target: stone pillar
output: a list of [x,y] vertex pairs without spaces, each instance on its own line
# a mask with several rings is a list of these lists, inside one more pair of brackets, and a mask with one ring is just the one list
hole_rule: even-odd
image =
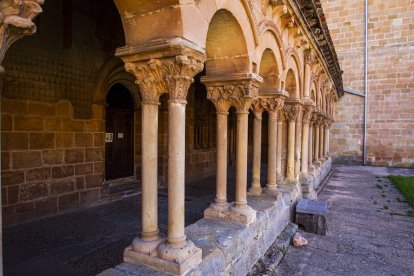
[[[143,216],[147,216],[143,221],[143,230],[141,234],[141,239],[135,239],[132,245],[124,250],[124,262],[142,264],[175,274],[183,274],[198,265],[202,259],[201,249],[197,248],[191,241],[186,239],[185,230],[185,125],[186,99],[189,87],[195,75],[202,70],[205,54],[198,51],[198,47],[194,44],[191,49],[187,42],[179,47],[175,47],[170,44],[162,42],[157,42],[137,48],[142,52],[134,52],[131,47],[118,48],[117,53],[124,61],[127,70],[135,75],[140,86],[143,99],[143,180],[143,205]],[[158,237],[158,229],[156,215],[156,176],[157,156],[156,152],[157,120],[156,114],[159,95],[165,92],[169,94],[168,109],[169,114],[168,125],[168,229],[166,241],[160,241]],[[148,244],[157,244],[156,248],[144,248]]]
[[264,110],[263,105],[263,99],[258,98],[253,101],[251,108],[250,108],[254,115],[253,130],[253,159],[252,178],[252,182],[251,186],[249,190],[249,194],[254,195],[261,195],[262,189],[260,180],[261,168],[261,159],[262,129],[262,114]]
[[236,178],[236,190],[235,201],[230,208],[222,208],[218,210],[211,207],[205,210],[204,216],[210,218],[218,218],[226,220],[235,221],[245,224],[249,224],[254,221],[256,217],[256,213],[251,207],[247,205],[247,162],[248,112],[253,100],[258,97],[258,88],[263,79],[259,76],[254,74],[235,74],[223,77],[213,77],[207,76],[202,78],[202,82],[208,87],[208,99],[220,99],[220,101],[236,108],[237,120]]
[[283,180],[282,167],[282,145],[283,135],[282,137],[283,131],[283,121],[282,116],[279,116],[279,118],[277,124],[277,146],[276,159],[277,183],[280,184],[281,184]]
[[320,122],[321,124],[320,118],[318,115],[314,115],[315,117],[315,126],[314,124],[315,132],[315,139],[314,143],[315,147],[314,154],[314,165],[318,167],[322,166],[319,160],[320,141]]
[[301,154],[302,152],[301,165],[301,172],[303,177],[307,177],[308,175],[309,153],[309,148],[311,147],[309,142],[310,140],[309,129],[310,121],[314,107],[312,106],[305,106],[303,116],[303,121],[302,142],[302,149]]
[[298,176],[301,170],[301,150],[302,138],[301,140],[302,132],[302,112],[303,108],[302,104],[299,104],[299,112],[296,120],[295,127],[295,178]]
[[283,108],[284,104],[285,96],[279,96],[275,97],[266,99],[266,109],[269,115],[268,128],[268,174],[267,178],[268,180],[267,187],[265,192],[266,194],[277,195],[277,155],[278,133],[278,115],[279,111]]
[[[25,36],[35,34],[37,29],[36,26],[32,21],[36,16],[42,12],[41,4],[43,4],[44,0],[28,0],[24,1],[0,1],[0,13],[1,17],[0,22],[0,98],[3,93],[3,81],[5,71],[2,65],[3,60],[8,49],[14,42]],[[2,212],[0,212],[0,275],[3,275],[3,263],[2,230]],[[0,197],[0,206],[2,206],[2,202]],[[0,181],[0,189],[1,187],[1,179]]]
[[312,112],[310,116],[309,131],[309,144],[308,163],[308,169],[309,173],[313,173],[314,171],[313,161],[314,157],[314,126],[313,113],[315,112]]
[[299,112],[299,103],[297,102],[285,101],[285,105],[283,110],[288,124],[288,141],[287,164],[287,178],[288,182],[296,181],[295,170],[295,138],[296,122]]
[[321,162],[325,161],[324,160],[324,153],[323,155],[324,149],[324,117],[323,119],[322,117],[321,122],[319,125],[319,155],[318,157]]
[[325,120],[324,131],[325,136],[324,141],[324,156],[327,160],[329,157],[329,148],[330,136],[329,138],[330,130],[330,125],[332,121],[330,119],[327,119]]
[[214,80],[216,79],[211,80],[207,77],[202,77],[202,81],[207,88],[208,93],[207,97],[215,105],[217,117],[216,134],[216,145],[217,151],[216,156],[217,160],[216,169],[216,194],[215,203],[213,203],[205,210],[204,215],[206,217],[220,217],[222,212],[226,212],[229,208],[229,204],[227,201],[227,188],[228,146],[228,117],[230,105],[230,101],[225,97],[224,86],[221,82]]
[[157,196],[158,192],[158,117],[159,97],[166,92],[160,84],[162,81],[158,76],[162,67],[161,61],[157,60],[151,60],[146,63],[125,63],[126,70],[134,75],[136,79],[136,84],[140,87],[142,110],[142,114],[141,173],[142,196],[141,203],[141,217],[142,227],[140,237],[136,237],[132,242],[132,249],[136,252],[150,256],[156,254],[157,246],[164,240],[159,237]]

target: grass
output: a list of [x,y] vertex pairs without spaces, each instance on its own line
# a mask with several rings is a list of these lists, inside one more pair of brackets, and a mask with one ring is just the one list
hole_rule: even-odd
[[[414,176],[400,176],[390,175],[388,178],[392,180],[393,183],[405,197],[405,200],[413,209],[406,212],[407,216],[409,216],[414,217],[414,180]],[[402,202],[399,197],[398,199],[397,197],[397,201]]]

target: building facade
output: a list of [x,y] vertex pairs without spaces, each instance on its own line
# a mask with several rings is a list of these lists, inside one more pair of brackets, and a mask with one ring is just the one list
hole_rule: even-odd
[[[414,1],[366,1],[361,0],[345,1],[322,0],[323,6],[341,66],[344,72],[343,76],[344,86],[365,94],[364,76],[365,43],[367,39],[368,68],[367,97],[367,116],[366,157],[367,164],[394,166],[405,166],[412,167],[414,163],[414,53],[413,49],[414,37]],[[333,157],[336,162],[346,162],[358,163],[362,162],[363,153],[364,111],[364,98],[347,93],[336,104],[336,120],[332,127],[331,146]],[[368,17],[365,16],[365,1],[368,5]],[[365,23],[367,24],[368,33],[365,37]]]
[[[335,104],[343,94],[341,72],[320,1],[183,1],[81,1],[75,0],[45,1],[41,16],[41,0],[3,1],[0,6],[4,19],[1,26],[3,66],[1,104],[3,224],[9,225],[119,198],[119,189],[142,189],[142,229],[140,234],[124,252],[124,261],[143,264],[179,274],[195,268],[208,258],[202,257],[202,246],[186,238],[184,210],[185,181],[216,175],[216,200],[204,213],[205,218],[236,222],[252,227],[258,226],[257,210],[248,203],[247,196],[267,198],[273,204],[282,204],[285,208],[277,214],[289,219],[289,210],[300,197],[316,198],[315,189],[330,170],[330,126],[334,120]],[[168,230],[165,238],[158,232],[157,191],[159,186],[168,186]],[[230,167],[236,174],[234,203],[227,200],[227,173]],[[260,180],[262,163],[266,163],[267,184]],[[248,167],[252,168],[252,183],[247,183]],[[36,32],[35,36],[17,41],[22,36]],[[267,233],[275,239],[278,233]],[[255,256],[268,248],[260,248]],[[230,272],[235,268],[226,264]]]

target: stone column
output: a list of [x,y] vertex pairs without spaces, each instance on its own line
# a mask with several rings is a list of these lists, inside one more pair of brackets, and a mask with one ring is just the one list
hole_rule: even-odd
[[299,112],[299,103],[297,102],[285,101],[285,105],[283,110],[288,124],[288,142],[287,165],[287,178],[288,182],[296,181],[295,170],[295,138],[296,122]]
[[157,196],[158,192],[158,115],[159,99],[162,94],[166,92],[162,84],[162,80],[158,75],[162,69],[161,61],[157,60],[151,60],[146,63],[125,63],[126,70],[134,75],[136,79],[136,83],[140,88],[142,109],[142,113],[141,170],[141,183],[142,187],[141,206],[141,218],[142,228],[140,233],[140,237],[136,237],[132,242],[132,248],[135,252],[147,255],[154,255],[158,246],[163,240],[159,237]]
[[329,135],[330,129],[330,125],[332,121],[330,119],[326,119],[325,121],[324,130],[325,137],[324,142],[324,156],[327,160],[329,157],[329,139],[330,139]]
[[279,118],[277,124],[277,129],[278,127],[277,134],[277,146],[276,159],[277,183],[280,184],[281,184],[283,180],[282,167],[282,145],[283,135],[282,137],[283,131],[283,121],[282,116],[279,116]]
[[278,126],[278,115],[279,111],[283,108],[284,104],[284,96],[279,96],[277,97],[269,98],[266,102],[266,109],[269,115],[268,130],[268,175],[267,177],[268,181],[266,190],[266,194],[277,195],[277,160]]
[[[132,246],[124,250],[124,261],[136,264],[142,264],[175,274],[182,274],[198,265],[202,259],[202,252],[191,241],[186,239],[185,230],[185,125],[186,99],[189,87],[195,75],[202,70],[205,54],[198,51],[197,45],[190,47],[188,42],[174,40],[174,43],[180,43],[180,48],[162,41],[141,46],[134,52],[134,48],[129,47],[119,48],[116,53],[126,62],[126,69],[135,75],[142,91],[143,101],[143,164],[143,191],[143,216],[149,216],[143,220],[143,229],[140,240],[135,239]],[[168,110],[169,114],[168,123],[168,229],[166,241],[159,242],[158,235],[158,226],[151,224],[157,223],[156,214],[156,169],[157,103],[160,93],[169,93]],[[149,243],[158,243],[156,250],[146,251],[144,245]]]
[[314,124],[315,132],[315,139],[314,143],[315,147],[314,154],[314,165],[318,167],[320,167],[321,164],[319,160],[320,141],[320,122],[321,124],[320,118],[318,115],[314,115],[315,117],[315,126]]
[[324,160],[324,141],[324,118],[321,118],[321,123],[319,125],[319,155],[318,157],[321,162],[325,161]]
[[301,167],[301,150],[302,138],[301,140],[302,132],[302,112],[303,108],[302,104],[299,104],[299,112],[296,120],[295,127],[295,178],[298,176],[301,170],[300,165]]
[[223,216],[222,212],[226,212],[229,208],[229,204],[227,201],[227,173],[228,161],[227,157],[228,151],[228,111],[230,107],[230,102],[225,95],[224,85],[219,81],[206,77],[202,77],[201,81],[204,83],[207,88],[208,93],[207,98],[212,101],[216,108],[217,119],[216,132],[216,146],[217,150],[216,157],[217,158],[216,165],[216,194],[215,203],[213,203],[204,211],[204,216],[208,218],[215,218]]
[[314,126],[313,113],[315,112],[312,112],[310,116],[309,131],[309,144],[308,163],[308,169],[309,173],[313,173],[314,171],[313,161],[314,157]]
[[308,158],[309,152],[309,148],[311,148],[309,141],[310,141],[309,129],[310,121],[312,114],[314,106],[310,105],[312,106],[306,106],[304,107],[303,120],[302,141],[302,149],[301,154],[302,152],[301,165],[301,172],[303,177],[307,178],[308,176],[308,170],[309,156]]
[[[208,87],[208,99],[218,99],[224,104],[236,107],[237,121],[236,177],[236,194],[234,204],[227,209],[223,208],[216,210],[210,207],[205,211],[204,216],[211,218],[218,218],[226,220],[235,221],[245,224],[249,224],[255,220],[256,213],[251,207],[247,205],[247,164],[248,112],[253,100],[258,97],[258,88],[263,79],[259,76],[254,74],[235,74],[222,77],[215,77],[207,76],[202,78],[202,82]],[[222,166],[228,168],[224,161]]]
[[264,110],[263,103],[263,99],[258,98],[253,101],[251,108],[250,108],[254,115],[253,130],[253,159],[252,178],[252,182],[251,186],[249,190],[249,194],[254,195],[262,195],[262,189],[260,180],[261,168],[261,159],[262,129],[262,114]]
[[[0,13],[1,17],[0,22],[0,96],[3,95],[3,81],[5,71],[2,65],[3,60],[8,49],[14,42],[25,36],[35,34],[37,29],[36,26],[32,21],[36,16],[42,12],[41,4],[43,4],[44,0],[28,0],[24,1],[1,1],[0,6]],[[3,263],[2,230],[2,214],[0,211],[0,275],[3,275]],[[0,206],[2,206],[2,202],[0,197]],[[1,187],[1,180],[0,182],[0,189]]]

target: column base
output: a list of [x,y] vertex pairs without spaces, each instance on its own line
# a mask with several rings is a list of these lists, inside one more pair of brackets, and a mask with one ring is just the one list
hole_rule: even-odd
[[229,209],[231,205],[232,204],[225,202],[227,203],[222,204],[212,203],[208,208],[204,210],[204,218],[221,219],[225,219],[228,217]]
[[256,211],[251,208],[250,206],[246,205],[240,206],[234,205],[230,207],[230,216],[232,221],[235,221],[243,224],[248,225],[255,221],[256,219]]
[[320,168],[322,164],[320,160],[315,160],[313,163],[316,168],[317,166],[316,170],[318,167]]
[[248,191],[248,195],[251,196],[260,196],[262,193],[262,187],[260,186],[251,186]]
[[133,251],[139,253],[151,256],[156,256],[157,254],[157,247],[166,239],[161,237],[154,240],[148,241],[144,240],[140,238],[136,237],[137,238],[134,238],[131,244],[131,247]]
[[276,188],[277,187],[272,188],[274,187],[268,188],[270,187],[266,187],[263,191],[263,194],[270,196],[275,197],[275,199],[276,201],[279,197],[279,193]]
[[160,244],[158,248],[157,256],[151,256],[136,252],[132,248],[132,246],[127,247],[124,251],[124,262],[134,264],[148,266],[157,270],[178,275],[183,275],[190,270],[198,266],[202,260],[202,250],[194,245],[191,241],[187,241],[185,246],[178,248],[173,248],[165,242]]

